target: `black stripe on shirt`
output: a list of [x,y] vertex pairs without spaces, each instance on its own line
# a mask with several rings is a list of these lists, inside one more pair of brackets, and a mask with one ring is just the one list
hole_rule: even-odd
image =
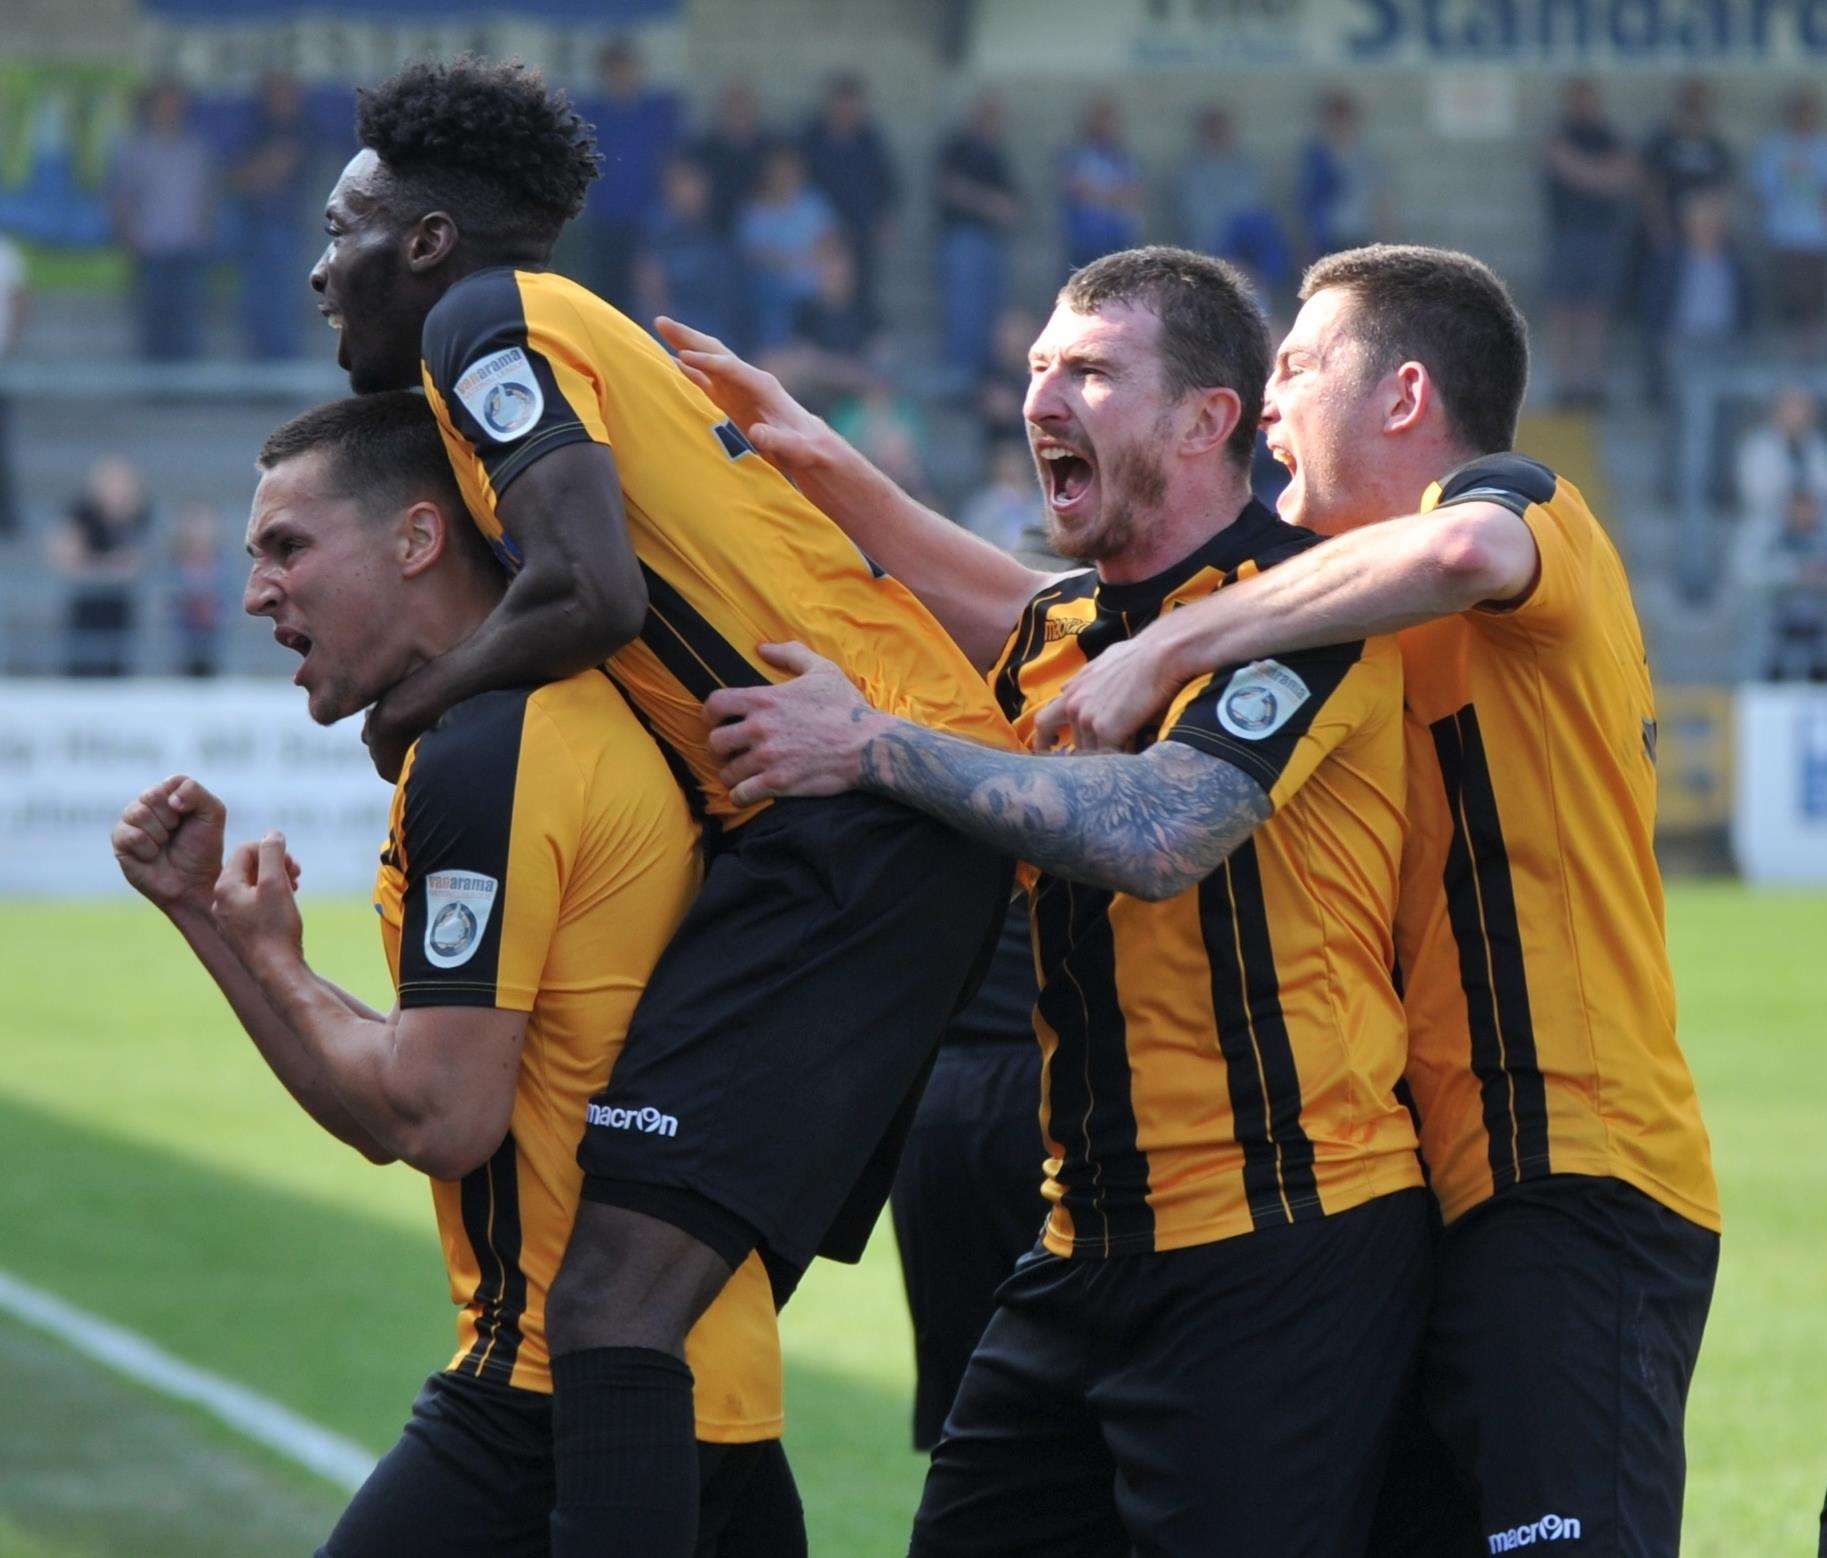
[[489,1160],[464,1177],[459,1188],[463,1225],[477,1263],[479,1279],[471,1301],[477,1306],[476,1339],[456,1371],[509,1383],[522,1341],[520,1323],[526,1307],[527,1282],[520,1265],[522,1238],[518,1191],[517,1146],[511,1132]]
[[1113,892],[1044,875],[1030,898],[1041,965],[1037,1010],[1058,1040],[1048,1068],[1048,1134],[1065,1149],[1059,1179],[1063,1205],[1072,1218],[1075,1245],[1106,1252],[1152,1246],[1155,1216],[1147,1201],[1149,1165],[1138,1148],[1124,1012],[1118,996],[1114,934],[1108,918]]
[[1261,881],[1253,841],[1248,841],[1198,887],[1202,937],[1210,966],[1211,988],[1220,1048],[1225,1061],[1236,1135],[1244,1156],[1244,1185],[1254,1227],[1261,1228],[1323,1215],[1314,1175],[1312,1143],[1302,1128],[1300,1082],[1281,1006]]
[[768,679],[738,651],[668,582],[643,562],[641,569],[648,593],[648,611],[640,637],[667,670],[694,697],[701,701],[722,686],[763,686]]
[[1470,704],[1430,726],[1453,828],[1444,875],[1450,921],[1457,946],[1471,1042],[1471,1062],[1480,1082],[1491,1172],[1497,1189],[1550,1172],[1546,1092],[1538,1065],[1517,914],[1505,840],[1475,709]]

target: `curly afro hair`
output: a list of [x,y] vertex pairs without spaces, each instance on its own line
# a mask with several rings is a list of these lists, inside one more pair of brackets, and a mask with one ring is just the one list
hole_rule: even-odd
[[456,219],[465,239],[484,248],[551,248],[564,224],[579,212],[599,164],[593,128],[574,111],[567,96],[518,61],[495,62],[467,54],[450,63],[414,62],[376,87],[359,92],[355,127],[359,143],[375,152],[392,180],[394,194],[403,206],[417,206],[414,217],[434,208],[448,210]]

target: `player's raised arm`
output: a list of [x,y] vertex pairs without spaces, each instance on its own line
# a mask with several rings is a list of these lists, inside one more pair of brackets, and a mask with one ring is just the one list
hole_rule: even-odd
[[1116,645],[1085,667],[1036,718],[1037,741],[1044,745],[1069,744],[1081,751],[1119,751],[1188,681],[1217,667],[1392,632],[1489,603],[1510,601],[1528,592],[1537,568],[1537,543],[1513,508],[1491,501],[1472,501],[1348,532],[1257,576],[1162,617],[1128,642]]
[[[221,801],[191,777],[175,775],[147,789],[125,809],[110,838],[115,856],[128,883],[166,914],[218,988],[279,1082],[322,1128],[378,1164],[395,1157],[359,1125],[337,1097],[322,1069],[302,1046],[223,935],[213,913],[215,886],[221,871],[226,810]],[[322,980],[325,997],[341,1004],[345,1011],[378,1021],[379,1014]],[[280,863],[289,886],[296,881],[297,867],[280,849]]]
[[271,832],[257,844],[243,844],[230,856],[215,886],[214,911],[222,936],[352,1118],[381,1149],[438,1179],[457,1180],[489,1158],[508,1129],[528,1014],[489,1007],[445,1006],[395,1011],[388,1016],[355,1010],[307,966],[303,956],[300,924],[281,836]]
[[785,474],[877,563],[914,591],[979,669],[987,671],[994,663],[1027,602],[1050,576],[1032,569],[913,498],[788,393],[777,377],[747,362],[714,337],[664,317],[656,328],[677,353],[684,373],[741,427],[755,449]]

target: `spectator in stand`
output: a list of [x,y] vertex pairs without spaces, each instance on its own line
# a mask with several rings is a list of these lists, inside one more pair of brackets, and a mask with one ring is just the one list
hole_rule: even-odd
[[[22,335],[29,307],[28,274],[23,251],[4,234],[0,234],[0,364],[4,363],[15,351]],[[10,399],[0,389],[0,538],[16,533],[22,525],[14,479],[10,422]]]
[[1751,327],[1754,305],[1750,269],[1731,230],[1730,198],[1722,191],[1689,193],[1680,207],[1675,241],[1651,252],[1642,295],[1646,352],[1646,391],[1652,404],[1662,404],[1682,365],[1703,359],[1714,361],[1734,350]]
[[1766,137],[1755,152],[1751,181],[1762,205],[1765,239],[1773,257],[1775,313],[1782,322],[1803,328],[1806,348],[1817,351],[1827,313],[1827,133],[1822,130],[1820,100],[1812,88],[1795,92],[1786,103],[1782,127]]
[[591,185],[583,213],[573,225],[573,239],[578,251],[578,280],[624,311],[636,306],[633,272],[644,227],[660,201],[661,171],[675,148],[679,131],[678,102],[673,94],[648,88],[639,52],[625,39],[606,45],[599,57],[599,92],[580,101],[579,112],[595,125],[602,158],[600,177]]
[[1333,91],[1320,98],[1316,128],[1300,152],[1297,179],[1296,202],[1312,257],[1374,242],[1388,226],[1387,176],[1382,163],[1363,141],[1361,113],[1355,100],[1344,91]]
[[1060,567],[1046,540],[1045,519],[1031,451],[1025,440],[1005,436],[995,439],[990,446],[986,483],[966,500],[960,512],[961,525],[1033,567]]
[[1674,243],[1678,235],[1679,213],[1690,195],[1728,192],[1735,181],[1736,158],[1714,123],[1710,89],[1705,80],[1696,77],[1685,80],[1676,92],[1671,119],[1647,139],[1642,154],[1644,217],[1653,247]]
[[297,357],[300,342],[301,296],[283,280],[296,274],[310,245],[306,219],[310,208],[313,143],[302,88],[295,78],[281,71],[264,76],[258,88],[246,149],[229,168],[227,182],[237,204],[236,260],[243,327],[251,357],[264,362]]
[[1005,149],[1005,112],[1000,98],[986,92],[976,100],[965,123],[942,144],[936,158],[935,179],[939,241],[939,283],[945,363],[965,388],[975,383],[992,357],[992,332],[1007,293],[1010,238],[1021,216],[1022,204]]
[[1175,191],[1181,241],[1189,247],[1229,260],[1244,270],[1265,296],[1282,294],[1293,280],[1293,251],[1270,205],[1262,171],[1256,159],[1238,145],[1230,114],[1212,105],[1195,115],[1192,150],[1178,172]]
[[858,297],[872,327],[878,320],[877,257],[899,198],[898,170],[881,130],[871,114],[863,80],[845,73],[831,79],[822,109],[803,134],[801,143],[807,174],[833,208],[854,263]]
[[1076,269],[1108,253],[1135,246],[1142,241],[1146,192],[1141,166],[1126,145],[1117,106],[1112,98],[1098,97],[1088,106],[1079,141],[1065,149],[1061,161],[1065,249],[1067,269]]
[[689,158],[675,157],[663,172],[661,206],[649,217],[637,266],[637,292],[640,322],[648,325],[658,314],[667,314],[732,343],[744,342],[740,277],[734,245],[712,218],[710,181],[703,167]]
[[1023,410],[1029,379],[1029,347],[1039,333],[1040,321],[1026,308],[1013,307],[1003,310],[993,329],[991,357],[979,381],[976,398],[978,419],[986,437],[992,440],[1004,436],[1009,428],[1023,426]]
[[761,170],[780,140],[762,122],[758,100],[748,83],[739,80],[730,82],[720,94],[712,123],[690,146],[690,155],[706,172],[710,185],[711,216],[723,233],[733,235],[743,207],[758,187]]
[[848,248],[838,242],[825,245],[817,258],[818,290],[795,308],[790,339],[761,357],[762,364],[782,379],[794,396],[822,415],[844,397],[866,397],[875,387],[876,377],[870,365],[873,338],[857,290],[854,268]]
[[1808,389],[1795,385],[1783,391],[1773,400],[1767,419],[1745,436],[1737,459],[1737,485],[1744,522],[1773,525],[1795,495],[1804,496],[1818,504],[1827,505],[1827,435],[1821,431],[1815,398]]
[[218,673],[225,598],[232,583],[226,565],[230,553],[222,546],[218,515],[208,504],[190,503],[181,510],[175,528],[172,556],[174,587],[170,602],[179,656],[179,673],[189,678],[210,678]]
[[1557,399],[1561,405],[1595,407],[1603,404],[1609,316],[1618,296],[1638,181],[1638,163],[1627,142],[1607,118],[1595,83],[1577,78],[1565,89],[1563,118],[1545,148],[1545,187],[1548,224],[1547,280],[1550,352],[1554,367]]
[[1749,434],[1740,450],[1738,478],[1744,509],[1736,550],[1736,575],[1750,597],[1752,619],[1760,638],[1756,673],[1769,680],[1827,681],[1827,486],[1827,439],[1819,432],[1814,398],[1798,386],[1777,397],[1768,423]]
[[70,584],[66,634],[66,673],[77,677],[119,677],[129,673],[136,620],[134,584],[141,567],[140,547],[151,526],[151,509],[138,471],[122,457],[109,455],[96,463],[51,541],[52,563]]
[[141,93],[135,125],[116,152],[108,178],[109,204],[116,237],[128,250],[133,268],[133,298],[141,356],[153,362],[191,361],[201,354],[205,287],[213,234],[213,158],[203,138],[191,127],[189,97],[178,84],[162,80]]
[[765,163],[759,187],[744,208],[737,225],[737,245],[745,265],[750,291],[749,324],[754,347],[758,352],[788,341],[799,306],[819,292],[820,256],[827,247],[842,242],[835,214],[823,196],[808,185],[803,162],[795,147],[776,146]]
[[923,453],[925,431],[919,408],[910,398],[897,392],[886,379],[874,378],[862,394],[837,404],[829,418],[831,427],[902,488],[923,501],[931,492]]

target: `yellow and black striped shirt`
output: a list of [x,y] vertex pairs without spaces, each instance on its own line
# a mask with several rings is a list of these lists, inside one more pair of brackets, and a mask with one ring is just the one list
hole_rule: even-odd
[[[582,1182],[576,1154],[589,1098],[605,1085],[650,972],[696,892],[698,831],[662,756],[606,675],[593,671],[545,687],[483,694],[454,708],[410,750],[396,793],[375,895],[401,1007],[486,1006],[529,1013],[509,1132],[490,1160],[458,1182],[433,1181],[433,1195],[458,1321],[459,1346],[449,1368],[537,1392],[551,1389],[544,1331],[544,1297],[568,1243]],[[781,1429],[781,1369],[772,1289],[758,1257],[751,1256],[690,1333],[686,1353],[696,1378],[697,1436],[710,1441],[747,1442],[777,1437]]]
[[686,378],[651,335],[583,287],[551,272],[493,269],[467,276],[448,291],[427,318],[422,344],[424,384],[469,509],[510,569],[520,557],[498,514],[498,498],[531,463],[563,444],[588,440],[613,447],[632,542],[648,586],[649,612],[641,635],[612,658],[609,669],[658,739],[680,759],[702,813],[716,826],[739,824],[760,807],[734,808],[706,748],[700,704],[718,686],[758,684],[783,677],[758,659],[758,643],[797,640],[837,663],[875,706],[935,728],[1007,748],[1015,742],[973,666],[910,591],[872,565],[838,527],[752,450],[737,428]]
[[1474,460],[1428,491],[1424,508],[1481,500],[1510,507],[1531,528],[1540,556],[1539,576],[1527,598],[1508,610],[1472,610],[1400,634],[1406,681],[1410,827],[1397,932],[1411,1038],[1410,1079],[1432,1184],[1449,1221],[1514,1184],[1561,1172],[1620,1177],[1699,1225],[1718,1230],[1721,1212],[1692,1076],[1676,1041],[1674,991],[1665,947],[1663,894],[1653,848],[1656,801],[1654,700],[1645,650],[1621,559],[1576,489],[1542,464],[1510,452]]
[[[1182,690],[1153,738],[1182,741],[1233,764],[1262,784],[1275,812],[1215,873],[1177,897],[1159,904],[1037,872],[1032,885],[1033,936],[1040,986],[1035,1022],[1043,1053],[1044,1193],[1053,1205],[1043,1238],[1055,1253],[1100,1255],[1183,1247],[1328,1214],[1422,1182],[1411,1117],[1394,1096],[1405,1056],[1402,1010],[1390,976],[1403,786],[1400,667],[1393,639],[1376,639],[1222,669]],[[1143,583],[1109,586],[1088,571],[1057,581],[1033,598],[991,678],[1004,710],[1027,740],[1035,713],[1088,661],[1169,611],[1294,554],[1317,540],[1255,504],[1182,563]]]

